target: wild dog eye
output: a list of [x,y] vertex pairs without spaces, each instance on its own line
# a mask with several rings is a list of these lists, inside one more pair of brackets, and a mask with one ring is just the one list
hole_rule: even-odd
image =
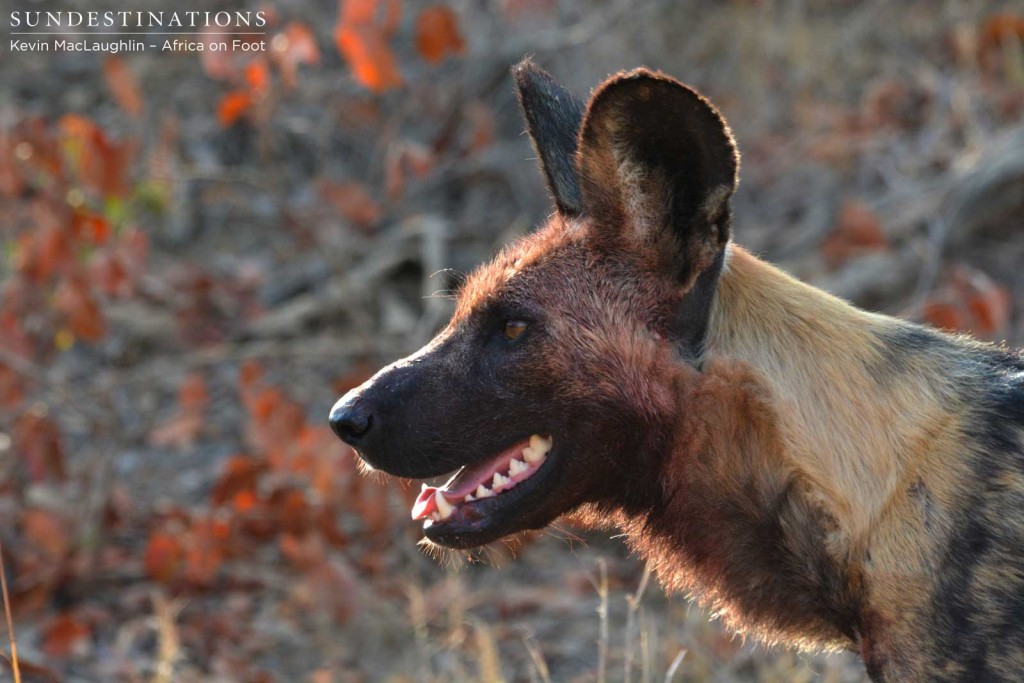
[[510,341],[514,341],[524,333],[527,327],[527,323],[520,320],[510,320],[505,322],[503,333],[506,339]]

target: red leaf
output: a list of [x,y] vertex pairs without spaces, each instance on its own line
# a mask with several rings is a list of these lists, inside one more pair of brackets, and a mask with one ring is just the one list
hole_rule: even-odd
[[271,57],[279,67],[286,88],[294,88],[297,82],[298,65],[318,64],[320,60],[319,48],[314,35],[310,29],[302,23],[293,21],[284,27],[283,31],[273,38],[271,45]]
[[195,443],[205,420],[205,410],[208,400],[208,395],[205,383],[201,375],[193,373],[185,378],[179,388],[179,408],[176,415],[154,428],[150,433],[149,440],[153,446],[186,448]]
[[0,362],[0,406],[7,408],[13,408],[20,404],[24,396],[24,389],[21,377],[17,372],[4,363]]
[[416,46],[419,53],[426,61],[432,64],[438,64],[444,60],[446,56],[462,54],[465,50],[465,42],[460,32],[456,15],[451,9],[443,6],[434,6],[422,10],[416,20]]
[[254,359],[250,358],[245,360],[239,368],[239,389],[242,400],[247,406],[254,397],[259,386],[263,378],[263,370],[259,363]]
[[119,56],[108,56],[103,63],[103,73],[106,84],[117,104],[127,113],[134,118],[138,118],[141,114],[143,109],[143,101],[137,79],[133,73],[126,67],[124,62]]
[[930,300],[924,304],[923,319],[930,324],[940,329],[948,331],[957,331],[966,329],[967,323],[965,318],[955,305],[946,301]]
[[91,632],[89,625],[78,620],[70,613],[64,613],[54,618],[43,628],[42,637],[42,650],[49,656],[61,658],[69,656],[83,640],[89,637]]
[[208,394],[205,382],[201,374],[197,373],[190,373],[183,381],[179,389],[179,402],[181,407],[184,412],[202,412],[205,408],[208,401]]
[[185,557],[186,578],[193,584],[204,586],[213,582],[223,562],[225,554],[223,544],[229,532],[226,522],[217,520],[207,519],[198,521],[191,530]]
[[169,533],[161,531],[156,531],[150,536],[144,553],[143,564],[148,575],[155,580],[162,583],[167,583],[174,579],[180,571],[184,556],[184,551],[179,540]]
[[15,450],[26,464],[30,480],[36,482],[52,477],[61,481],[66,477],[63,461],[63,454],[59,431],[56,424],[44,414],[33,410],[22,414],[15,423],[13,433],[13,442]]
[[88,118],[73,113],[62,116],[58,124],[61,135],[60,142],[68,167],[74,172],[81,183],[104,195],[122,196],[127,187],[126,166],[136,147],[132,144],[116,144],[109,140],[101,128]]
[[322,181],[319,186],[320,196],[332,205],[336,211],[365,232],[375,225],[381,219],[381,209],[363,185],[355,182],[336,183],[329,181]]
[[853,258],[865,252],[887,249],[888,243],[880,222],[874,212],[864,204],[856,200],[846,200],[840,208],[835,229],[822,246],[822,253],[829,268],[836,268]]
[[66,522],[54,513],[36,508],[24,510],[21,520],[22,529],[26,539],[45,554],[49,562],[59,562],[67,553],[70,546],[70,538]]
[[1011,315],[1011,295],[1007,289],[993,281],[986,273],[958,263],[952,270],[944,285],[931,296],[924,306],[923,317],[926,322],[945,330],[971,332],[983,337],[993,338],[1008,327]]
[[1006,328],[1010,320],[1011,308],[1011,296],[1009,291],[995,282],[984,272],[960,264],[954,270],[951,278],[952,286],[958,297],[962,300],[970,319],[969,330],[985,337],[992,337]]
[[266,463],[259,459],[240,455],[230,457],[225,464],[223,472],[211,490],[211,500],[215,506],[219,506],[232,499],[237,499],[242,493],[252,493],[256,490],[259,480],[267,470]]
[[67,277],[59,284],[54,295],[54,308],[64,315],[67,326],[75,337],[88,342],[94,342],[103,337],[106,331],[106,324],[99,306],[84,279],[80,277]]

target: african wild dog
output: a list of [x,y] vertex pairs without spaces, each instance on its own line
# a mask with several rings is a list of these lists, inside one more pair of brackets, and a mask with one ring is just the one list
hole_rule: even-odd
[[660,73],[638,70],[614,76],[597,89],[585,107],[535,65],[525,62],[514,70],[519,96],[557,211],[541,229],[508,247],[464,282],[452,320],[427,347],[391,365],[338,401],[331,414],[332,427],[371,466],[400,477],[427,478],[458,470],[443,488],[425,487],[413,511],[431,542],[455,548],[475,547],[521,530],[539,528],[568,513],[585,524],[618,526],[669,589],[690,590],[738,631],[805,648],[850,648],[860,652],[874,680],[1024,680],[1024,358],[1009,351],[858,309],[788,276],[730,241],[730,198],[736,188],[739,157],[729,128],[717,110],[695,91]]

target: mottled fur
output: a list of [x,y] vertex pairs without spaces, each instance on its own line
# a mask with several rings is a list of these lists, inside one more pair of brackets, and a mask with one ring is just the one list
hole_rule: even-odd
[[[663,75],[639,71],[616,77],[594,92],[575,149],[562,130],[535,135],[559,212],[536,232],[509,247],[466,280],[450,325],[420,354],[394,365],[338,403],[337,420],[372,414],[382,436],[349,438],[373,465],[403,476],[427,476],[480,460],[529,433],[552,434],[555,444],[547,480],[515,505],[496,499],[455,529],[428,528],[428,537],[447,546],[468,547],[569,514],[583,524],[621,527],[631,547],[648,559],[667,588],[692,593],[739,632],[795,647],[858,650],[875,681],[986,681],[1024,678],[1024,359],[1012,352],[864,311],[798,281],[729,242],[729,199],[737,181],[738,157],[727,125],[704,98]],[[528,63],[517,74],[522,99],[534,105],[531,130],[578,119],[582,104],[544,102],[545,93],[566,94]],[[502,320],[529,319],[529,333],[513,345],[499,339]],[[573,155],[578,178],[568,177],[560,153]]]

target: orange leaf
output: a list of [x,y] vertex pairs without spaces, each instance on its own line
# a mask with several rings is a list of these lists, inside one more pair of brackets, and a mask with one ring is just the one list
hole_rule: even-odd
[[236,510],[241,513],[244,513],[249,511],[255,507],[258,501],[255,493],[251,490],[242,490],[237,493],[233,500],[233,505]]
[[979,40],[979,50],[983,51],[995,48],[1001,49],[1005,41],[1009,39],[1024,40],[1024,16],[1006,13],[1008,14],[998,14],[991,17],[981,26]]
[[341,0],[340,7],[340,21],[349,24],[369,24],[374,22],[378,3],[378,0]]
[[56,617],[43,628],[42,639],[42,649],[48,655],[54,657],[67,657],[73,652],[81,641],[89,637],[91,630],[88,625],[78,620],[68,612]]
[[73,219],[72,230],[76,238],[85,240],[94,244],[101,245],[106,244],[110,237],[112,232],[110,224],[103,216],[95,214],[76,214]]
[[251,94],[243,90],[235,90],[224,95],[218,107],[218,120],[223,127],[230,127],[251,109],[253,102]]
[[236,500],[242,493],[254,491],[262,474],[267,470],[266,465],[262,460],[241,455],[230,457],[225,464],[223,472],[211,490],[211,498],[214,505],[219,506],[232,499]]
[[390,51],[383,36],[375,27],[366,25],[352,25],[342,24],[335,30],[335,41],[340,52],[349,64],[357,81],[374,92],[380,93],[403,84],[403,80],[394,57]]
[[117,56],[108,56],[103,63],[103,73],[106,84],[117,104],[127,113],[134,118],[138,118],[141,114],[143,109],[143,101],[137,79],[132,71],[127,68],[123,60]]
[[465,51],[465,42],[460,32],[456,15],[450,8],[442,6],[434,6],[423,9],[417,17],[415,26],[416,46],[419,53],[426,61],[432,64],[440,64],[448,54],[456,55],[461,54]]
[[270,72],[266,62],[262,59],[257,59],[246,66],[245,71],[245,79],[248,86],[252,92],[257,93],[264,92],[269,88],[270,82]]

